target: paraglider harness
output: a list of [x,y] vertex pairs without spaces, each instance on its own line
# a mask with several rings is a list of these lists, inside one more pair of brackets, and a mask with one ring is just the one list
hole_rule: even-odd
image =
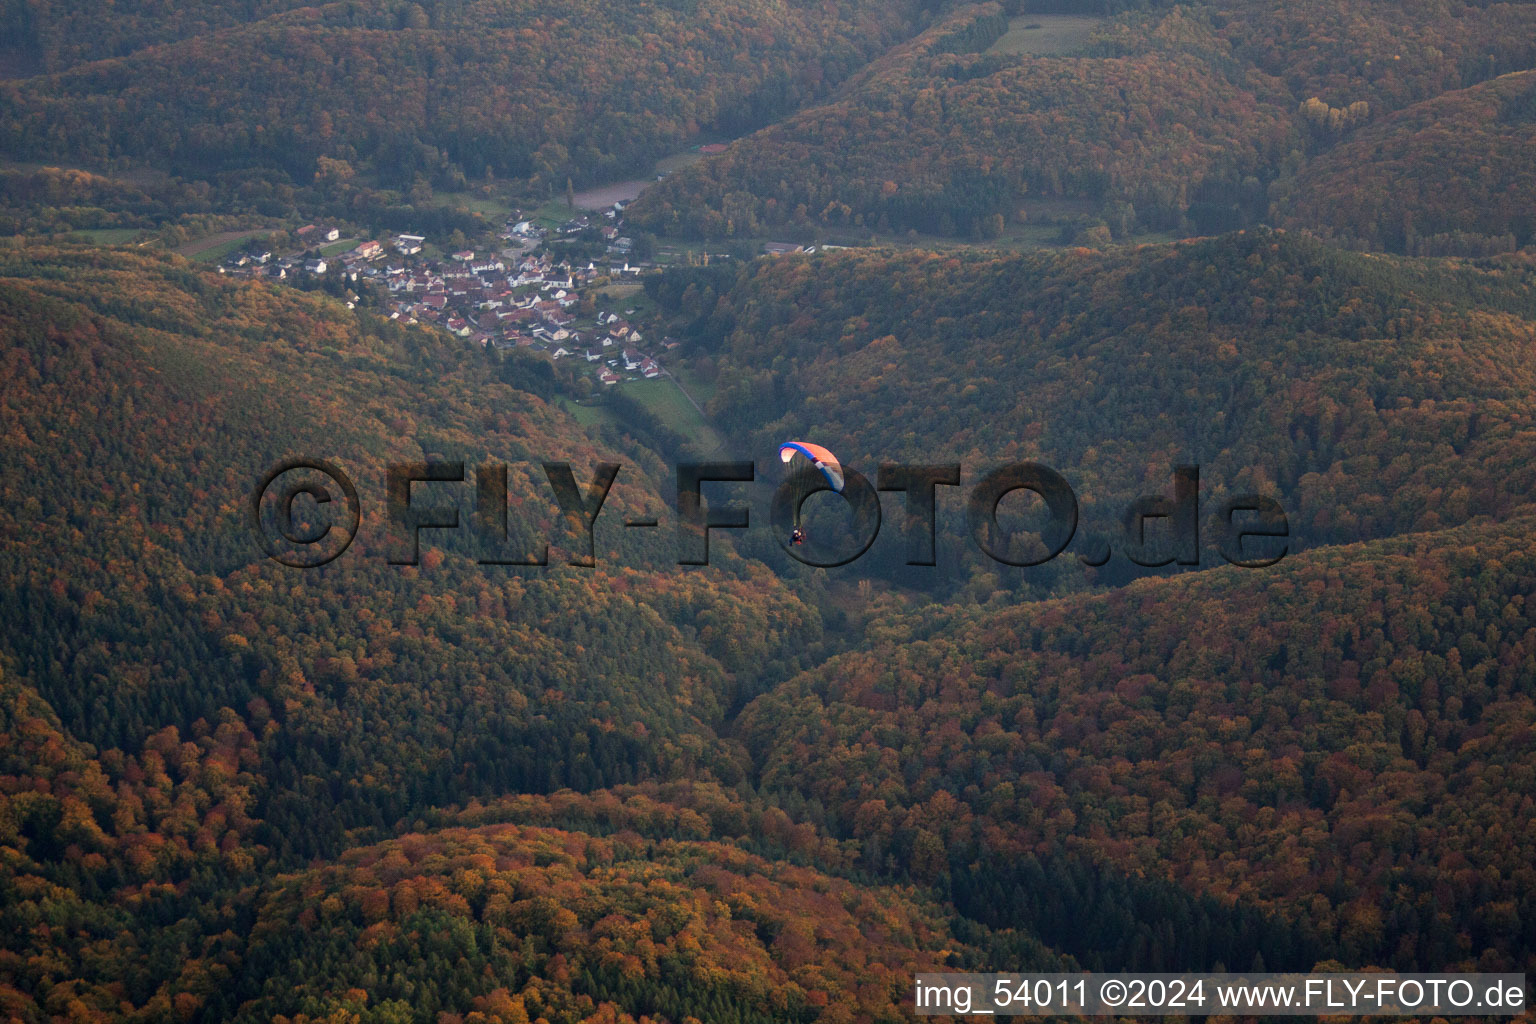
[[[822,475],[831,489],[838,493],[842,493],[845,481],[841,465],[834,454],[822,446],[800,441],[788,441],[779,446],[780,461],[788,465],[798,456],[808,460]],[[795,524],[790,538],[792,547],[804,545],[806,535],[799,521],[799,504],[795,508]],[[808,492],[802,492],[800,498],[801,503]]]

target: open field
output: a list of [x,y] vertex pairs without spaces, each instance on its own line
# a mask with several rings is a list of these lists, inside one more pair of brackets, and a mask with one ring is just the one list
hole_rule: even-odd
[[561,398],[559,402],[560,408],[584,428],[600,427],[605,425],[622,426],[621,420],[610,410],[602,405],[588,405]]
[[[654,260],[661,265],[687,264],[691,261],[697,261],[702,255],[711,258],[730,258],[726,251],[727,243],[716,240],[709,241],[666,237],[658,240]],[[755,250],[759,248],[763,240],[741,240]]]
[[246,229],[247,230],[223,232],[184,245],[176,251],[198,262],[217,263],[251,239],[267,233],[263,231]]
[[[594,290],[594,297],[599,307],[626,317],[644,320],[657,315],[658,309],[656,303],[644,293],[642,286],[631,281],[603,286]],[[653,354],[659,346],[660,336],[647,334],[640,348]]]
[[536,223],[549,228],[556,228],[580,212],[571,210],[562,199],[547,201],[524,215]]
[[712,451],[723,445],[723,440],[688,399],[676,382],[668,376],[652,379],[627,382],[617,386],[625,389],[625,393],[642,404],[671,429],[693,441],[703,451]]
[[644,188],[655,181],[655,176],[612,183],[575,193],[573,197],[576,209],[580,211],[594,211],[604,209],[620,201],[630,201],[636,198]]
[[985,52],[993,54],[1026,54],[1046,56],[1066,55],[1081,50],[1086,44],[1093,30],[1103,19],[1090,16],[1050,14],[1027,14],[1012,18],[1007,32]]
[[574,203],[578,210],[590,211],[604,209],[619,201],[630,201],[637,197],[643,189],[654,183],[658,175],[670,174],[702,159],[704,155],[698,148],[694,148],[665,156],[657,161],[650,175],[624,180],[590,188],[574,194]]
[[81,229],[73,230],[70,234],[87,238],[94,244],[103,245],[121,245],[132,241],[140,235],[145,233],[144,229],[134,228],[98,228],[96,229]]
[[707,383],[700,379],[691,367],[683,367],[673,371],[672,375],[678,382],[700,405],[706,405],[716,392],[718,385],[718,381]]
[[659,160],[655,167],[655,173],[660,174],[669,174],[686,167],[702,159],[704,154],[696,149],[670,155]]
[[512,203],[496,195],[483,196],[473,191],[459,192],[433,191],[433,204],[454,209],[465,209],[495,220],[504,220],[509,217],[515,208]]
[[643,292],[643,285],[633,282],[604,285],[596,294],[610,297],[612,302],[616,303],[628,301],[632,297]]

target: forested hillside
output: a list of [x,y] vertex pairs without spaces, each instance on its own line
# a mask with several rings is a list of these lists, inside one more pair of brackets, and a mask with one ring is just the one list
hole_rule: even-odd
[[13,0],[0,7],[0,13],[14,30],[3,43],[5,57],[12,66],[39,73],[62,71],[81,63],[125,55],[150,45],[176,41],[231,28],[307,5],[291,0],[262,0],[240,3],[211,0],[177,10],[175,17],[166,17],[165,7],[150,0],[91,0],[67,3],[25,2]]
[[[329,299],[222,281],[172,258],[33,248],[0,252],[0,318],[5,330],[0,568],[7,712],[5,809],[8,998],[38,1011],[51,992],[101,1011],[214,991],[220,977],[154,951],[222,943],[224,900],[271,867],[335,854],[362,835],[468,796],[602,786],[653,777],[740,779],[745,764],[712,730],[765,676],[736,674],[770,660],[787,672],[817,645],[819,614],[718,541],[714,574],[672,576],[672,543],[600,534],[600,570],[559,568],[572,549],[538,460],[622,461],[630,475],[612,491],[609,516],[661,510],[654,480],[671,477],[647,451],[599,444],[538,398],[500,381],[503,369],[453,342],[350,312]],[[541,537],[555,543],[549,570],[485,569],[463,540],[425,533],[420,567],[389,566],[383,519],[383,463],[429,457],[511,462],[512,549],[532,552]],[[305,575],[268,561],[251,536],[245,505],[266,466],[292,455],[326,456],[348,469],[371,507],[358,541],[343,560]],[[88,950],[118,933],[131,944],[109,963]]]
[[[0,1019],[28,1024],[891,1024],[911,1020],[915,971],[1536,970],[1536,3],[1513,0],[354,0],[0,0],[0,777]],[[938,486],[933,564],[913,564],[902,493],[881,493],[883,528],[862,558],[826,571],[807,564],[848,532],[836,495],[808,500],[798,548],[770,528],[780,442],[822,443],[872,483],[887,463],[963,466],[960,487]],[[710,533],[708,565],[680,564],[678,460],[755,460],[756,478],[706,487],[703,505],[747,504],[751,527]],[[1009,565],[1039,555],[1043,503],[1023,490],[966,508],[983,474],[1025,460],[1060,472],[1078,503],[1072,543],[1046,565]],[[326,460],[356,484],[361,528],[340,558],[305,570],[269,558],[346,534],[349,498],[299,487],[253,495],[265,473],[293,458]],[[1235,566],[1219,509],[1237,495],[1264,495],[1285,512],[1285,534]],[[1173,555],[1171,505],[1176,467],[1199,466],[1196,556]],[[620,466],[591,535],[562,509],[561,462],[577,488]],[[465,479],[394,483],[389,466],[463,463]],[[458,527],[392,529],[390,497]]]
[[469,1007],[508,1024],[535,1018],[581,1020],[624,1012],[671,1020],[806,1021],[821,1019],[835,1000],[841,1019],[893,1020],[913,967],[940,968],[955,953],[942,910],[909,890],[860,887],[809,869],[747,855],[734,845],[694,840],[649,840],[630,830],[606,837],[546,828],[501,824],[472,829],[452,828],[349,851],[337,866],[282,878],[257,908],[246,977],[259,997],[235,1019],[258,1021],[298,1000],[313,1016],[339,1007],[395,1004],[415,1016],[474,994]]
[[1278,198],[1277,207],[1291,224],[1372,248],[1384,247],[1420,255],[1483,255],[1529,245],[1536,234],[1536,73],[1527,70],[1417,104],[1363,129],[1307,166],[1288,193]]
[[1337,109],[1365,101],[1376,112],[1398,110],[1434,96],[1536,65],[1535,11],[1527,3],[1481,0],[1364,0],[1360,2],[1299,5],[1277,0],[1245,0],[1222,5],[1213,16],[1221,35],[1241,57],[1285,81],[1298,99],[1315,97]]
[[1098,46],[1100,57],[979,53],[1007,27],[998,4],[965,8],[912,44],[888,55],[839,97],[734,144],[727,153],[688,169],[647,193],[630,215],[654,231],[711,237],[790,230],[857,229],[885,235],[909,230],[994,239],[1008,223],[1021,221],[1025,196],[1131,203],[1146,216],[1176,223],[1190,203],[1190,193],[1208,179],[1238,181],[1273,165],[1300,144],[1288,111],[1273,101],[1278,84],[1217,58],[1223,49],[1210,31],[1182,9],[1138,22],[1135,30]]
[[1338,543],[1460,524],[1477,515],[1503,515],[1530,502],[1536,486],[1527,454],[1536,440],[1533,367],[1536,333],[1532,262],[1519,256],[1482,263],[1426,262],[1344,253],[1296,235],[1255,231],[1191,244],[1096,253],[1085,250],[1024,256],[915,253],[836,254],[768,260],[740,270],[680,270],[658,280],[652,290],[689,324],[694,364],[719,382],[712,408],[743,445],[757,449],[810,430],[868,476],[881,461],[961,462],[970,484],[1002,461],[1034,458],[1065,474],[1083,506],[1084,530],[1118,538],[1120,512],[1143,493],[1170,493],[1174,465],[1200,465],[1202,502],[1211,510],[1227,495],[1258,491],[1278,499],[1300,544]]
[[[12,158],[59,160],[90,167],[145,166],[218,187],[224,206],[265,212],[290,206],[295,189],[316,189],[329,202],[366,204],[368,190],[458,187],[489,177],[523,179],[534,192],[646,171],[653,161],[705,132],[732,134],[753,129],[810,101],[907,32],[917,5],[859,2],[824,5],[740,2],[611,4],[505,0],[445,3],[330,4],[261,16],[244,5],[209,5],[207,28],[153,29],[139,5],[121,6],[100,19],[66,5],[28,5],[30,31],[42,41],[73,40],[80,22],[124,26],[110,57],[0,84],[0,141]],[[51,66],[72,64],[70,47],[59,41],[46,62]]]
[[[1004,611],[886,622],[868,645],[758,699],[739,721],[767,791],[817,802],[833,835],[858,841],[867,866],[900,865],[921,881],[946,877],[958,908],[991,923],[1029,920],[1047,942],[1120,969],[1231,968],[1309,969],[1319,958],[1411,969],[1431,964],[1530,971],[1536,908],[1536,775],[1530,758],[1536,721],[1536,561],[1529,552],[1534,521],[1526,518],[1302,555],[1262,574],[1227,567],[1180,580],[1146,581],[1106,595],[1033,604]],[[1239,929],[1228,943],[1132,897],[1116,907],[1114,876],[1063,893],[1059,860],[1082,857],[1132,877],[1175,881],[1180,889],[1274,912],[1276,919]]]
[[[1047,214],[1063,199],[1082,204],[1063,229],[1097,243],[1142,229],[1214,234],[1269,218],[1267,191],[1390,112],[1536,64],[1536,9],[1528,4],[1442,1],[1299,4],[1243,0],[1125,11],[1102,23],[1074,53],[1010,46],[1004,34],[1038,28],[1031,13],[1054,5],[964,6],[911,45],[891,51],[833,99],[737,142],[725,153],[688,169],[641,198],[632,215],[655,231],[712,238],[759,234],[885,236],[912,231],[992,240]],[[1330,192],[1356,187],[1347,176],[1318,173],[1287,194],[1300,204],[1330,202]],[[1342,226],[1364,239],[1395,238],[1402,218],[1368,219],[1385,211],[1365,210]],[[1454,188],[1446,202],[1465,200],[1484,222],[1497,218],[1494,207]],[[1436,189],[1433,166],[1420,184],[1427,194]],[[1302,219],[1317,227],[1330,224],[1325,214]],[[1494,169],[1488,189],[1509,176]]]
[[[169,19],[149,3],[67,5],[16,1],[0,8],[17,30],[0,56],[0,143],[9,159],[86,169],[102,178],[36,181],[38,167],[0,168],[0,231],[145,226],[188,216],[334,216],[404,229],[484,188],[544,200],[565,189],[648,175],[657,160],[706,139],[737,138],[729,147],[651,187],[630,212],[634,227],[690,239],[949,236],[972,240],[1103,245],[1126,236],[1215,234],[1259,223],[1300,225],[1365,247],[1472,256],[1528,245],[1525,89],[1505,76],[1536,68],[1536,7],[1526,3],[1431,0],[1290,4],[1268,0],[1084,3],[1055,2],[747,3],[550,4],[547,0],[397,0],[377,6],[208,3]],[[1452,176],[1470,151],[1488,155],[1467,182]],[[1065,35],[1050,18],[1080,18]]]
[[[1,254],[6,326],[4,599],[16,676],[37,685],[71,730],[95,746],[136,746],[167,724],[185,730],[227,708],[276,720],[292,757],[313,757],[300,735],[335,743],[367,726],[368,744],[345,744],[323,760],[344,811],[331,830],[400,812],[400,801],[446,802],[450,793],[544,790],[561,784],[630,781],[645,757],[711,760],[723,756],[707,746],[666,751],[716,721],[735,699],[734,674],[767,658],[794,661],[818,635],[817,616],[759,567],[731,559],[728,539],[719,540],[719,572],[675,577],[672,534],[639,540],[613,523],[627,514],[660,513],[671,470],[621,437],[619,450],[593,441],[556,409],[500,380],[504,369],[455,341],[352,313],[328,299],[220,281],[172,259],[31,249]],[[433,459],[509,462],[510,551],[520,556],[551,542],[550,570],[482,569],[467,531],[422,534],[422,566],[395,568],[384,516],[384,463]],[[264,558],[246,523],[250,492],[270,464],[295,456],[324,456],[347,468],[369,505],[357,543],[344,559],[301,579]],[[538,462],[568,458],[584,483],[588,466],[604,460],[625,465],[597,537],[598,570],[560,568],[575,550]],[[424,496],[458,505],[468,526],[473,484]],[[575,732],[592,745],[589,758],[549,760]],[[278,831],[283,841],[324,845],[325,830]],[[411,705],[433,708],[427,717],[402,714]],[[402,688],[429,688],[402,704]],[[64,452],[91,451],[83,467]]]
[[[1001,571],[977,571],[942,602],[879,582],[840,589],[767,556],[763,541],[717,535],[709,570],[678,570],[670,540],[599,528],[597,569],[568,568],[558,513],[535,460],[625,463],[604,517],[664,512],[671,468],[619,431],[589,433],[519,385],[517,365],[314,295],[219,279],[172,257],[42,245],[0,251],[2,502],[0,506],[0,845],[0,1002],[17,1019],[549,1020],[894,1021],[913,969],[1355,964],[1531,969],[1530,764],[1536,633],[1530,615],[1529,267],[1515,259],[1473,264],[1381,260],[1253,232],[1182,248],[1032,257],[839,256],[700,270],[661,281],[659,298],[694,315],[687,356],[739,413],[741,452],[773,432],[813,425],[857,466],[882,458],[1054,459],[1090,497],[1161,488],[1183,444],[1245,486],[1274,486],[1312,547],[1263,572],[1224,568],[1117,587],[1084,575],[1053,600],[1025,603]],[[302,573],[267,561],[250,535],[244,506],[262,469],[294,453],[333,457],[377,510],[385,462],[433,457],[508,461],[513,545],[554,540],[549,569],[483,567],[464,536],[424,532],[420,566],[392,566],[378,515],[338,562]],[[761,388],[776,389],[789,417],[771,417]],[[935,452],[933,415],[954,421]],[[826,317],[802,316],[811,288]]]

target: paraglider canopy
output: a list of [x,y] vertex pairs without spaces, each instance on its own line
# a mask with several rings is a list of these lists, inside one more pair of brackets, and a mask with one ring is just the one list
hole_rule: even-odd
[[844,478],[842,468],[836,457],[827,449],[819,445],[798,441],[792,441],[781,444],[779,450],[781,461],[788,464],[798,455],[803,457],[821,471],[835,492],[842,493],[844,486]]

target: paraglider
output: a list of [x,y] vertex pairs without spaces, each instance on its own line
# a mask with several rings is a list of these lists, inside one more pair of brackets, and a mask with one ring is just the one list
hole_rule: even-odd
[[[790,441],[780,445],[779,452],[782,463],[791,464],[798,457],[808,461],[821,472],[834,492],[842,493],[845,482],[842,467],[836,456],[823,446],[800,441]],[[799,503],[795,507],[796,522],[791,537],[791,545],[798,546],[805,544],[806,534],[799,522]],[[802,493],[799,501],[803,502],[806,491]]]
[[844,477],[840,462],[829,450],[822,446],[800,441],[790,441],[780,445],[779,452],[781,461],[786,464],[791,463],[797,455],[802,456],[824,475],[833,490],[840,494],[844,488]]

